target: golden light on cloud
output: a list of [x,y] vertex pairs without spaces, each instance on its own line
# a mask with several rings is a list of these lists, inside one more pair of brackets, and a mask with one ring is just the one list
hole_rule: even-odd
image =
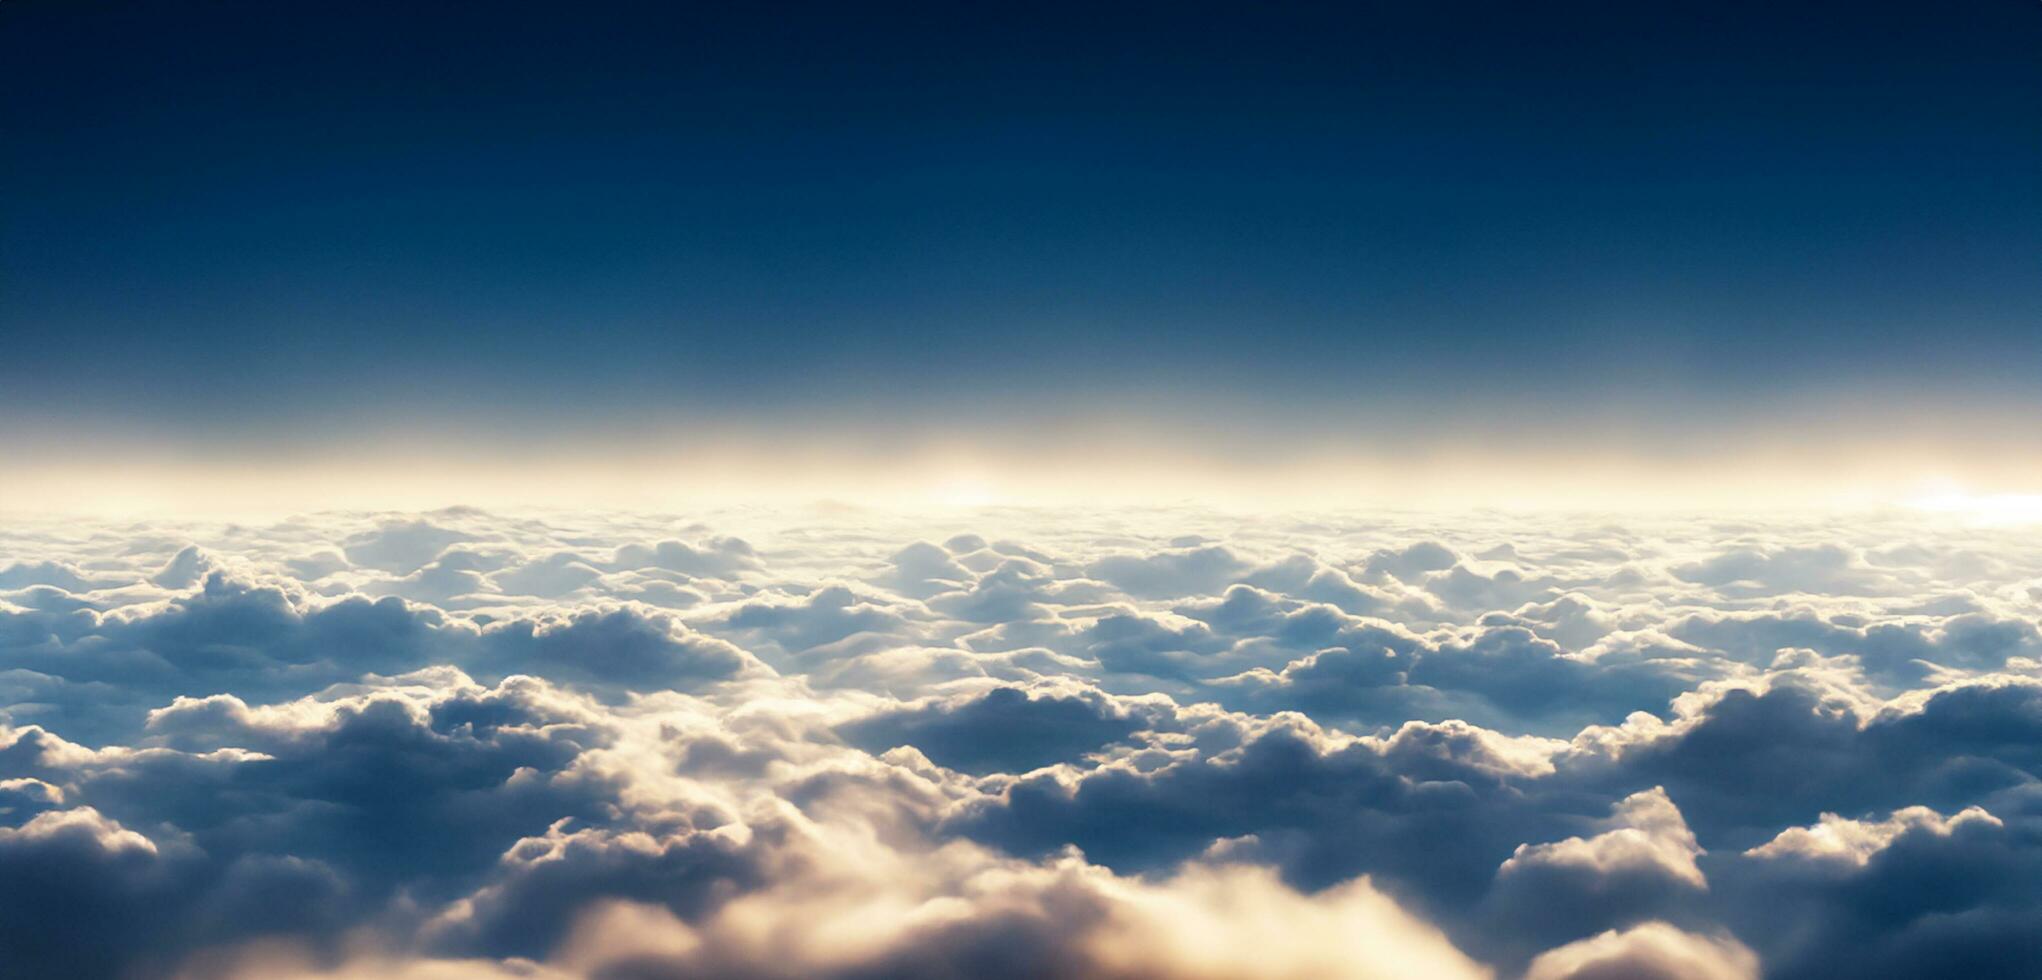
[[1977,523],[1993,525],[2042,523],[2042,493],[1971,493],[1956,489],[1947,489],[1913,499],[1912,505],[1924,511],[1952,516]]

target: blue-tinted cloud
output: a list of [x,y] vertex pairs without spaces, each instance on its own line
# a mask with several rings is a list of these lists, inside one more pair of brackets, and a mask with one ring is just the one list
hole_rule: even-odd
[[467,509],[412,516],[320,515],[269,526],[128,526],[80,536],[27,523],[0,534],[15,581],[0,593],[0,867],[8,877],[3,976],[246,977],[301,974],[649,976],[1200,975],[1280,976],[1663,977],[2022,975],[2042,924],[2042,691],[2036,623],[2042,556],[2013,538],[1921,525],[1742,524],[1729,544],[1676,520],[1615,532],[1558,518],[1472,518],[1451,528],[1279,519],[1234,533],[1190,510],[1165,517],[1082,510],[1001,520],[998,537],[869,511],[786,525],[758,516],[684,527],[627,514],[566,529]]

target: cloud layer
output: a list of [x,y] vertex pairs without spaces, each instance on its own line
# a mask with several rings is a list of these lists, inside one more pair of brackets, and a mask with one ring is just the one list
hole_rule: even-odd
[[2027,975],[2042,946],[2042,539],[1891,516],[1831,522],[1311,515],[1254,518],[1188,510],[989,510],[918,517],[843,509],[695,514],[326,514],[261,525],[15,521],[0,531],[0,922],[1,975],[141,978],[1254,977],[1800,978]]

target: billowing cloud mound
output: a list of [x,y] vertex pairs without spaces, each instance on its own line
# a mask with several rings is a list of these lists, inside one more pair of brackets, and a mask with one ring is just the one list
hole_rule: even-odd
[[852,511],[524,517],[460,510],[400,515],[324,515],[269,525],[11,523],[0,537],[0,977],[680,978],[709,977],[1491,978],[2020,977],[2042,956],[2042,538],[1876,517],[1841,523],[1598,522],[1482,516],[1427,523],[1324,515],[1250,522],[1199,512],[961,512],[927,520]]

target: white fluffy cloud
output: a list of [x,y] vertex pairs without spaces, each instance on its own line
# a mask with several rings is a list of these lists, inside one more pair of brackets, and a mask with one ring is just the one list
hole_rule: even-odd
[[1969,807],[1947,818],[1926,807],[1915,806],[1895,811],[1886,819],[1877,821],[1847,819],[1832,813],[1824,813],[1816,825],[1786,829],[1767,843],[1744,852],[1749,857],[1837,862],[1861,868],[1904,833],[1921,832],[1947,837],[1968,823],[2003,828],[2004,823],[1980,807]]
[[1665,923],[1652,922],[1620,932],[1610,931],[1540,954],[1525,973],[1525,980],[1755,980],[1760,975],[1758,957],[1733,938],[1687,934]]
[[1903,520],[1609,523],[1473,514],[1446,519],[997,510],[921,518],[862,511],[505,515],[462,509],[421,515],[316,515],[272,525],[14,523],[0,529],[0,880],[0,976],[489,978],[1005,976],[1144,977],[1623,977],[2020,976],[2042,951],[2042,542]]
[[1552,843],[1520,846],[1502,866],[1500,875],[1524,874],[1540,868],[1578,870],[1597,876],[1636,874],[1659,877],[1700,889],[1707,888],[1704,877],[1695,860],[1702,852],[1693,833],[1662,788],[1655,787],[1620,800],[1604,831],[1591,837],[1574,837]]

